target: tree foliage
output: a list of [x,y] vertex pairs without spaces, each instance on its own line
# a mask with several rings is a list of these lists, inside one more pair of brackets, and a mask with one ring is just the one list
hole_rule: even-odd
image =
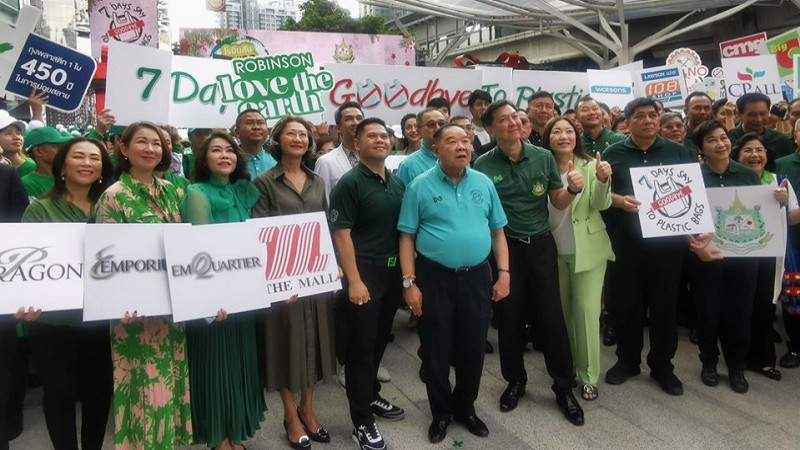
[[286,21],[280,30],[293,31],[339,32],[348,33],[381,34],[401,34],[396,27],[386,28],[384,18],[377,16],[365,16],[358,19],[352,18],[347,10],[338,5],[334,0],[310,0],[300,6],[302,14],[299,22],[292,19]]

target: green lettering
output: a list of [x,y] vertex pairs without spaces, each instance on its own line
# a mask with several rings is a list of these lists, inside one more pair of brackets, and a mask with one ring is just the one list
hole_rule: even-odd
[[148,101],[153,88],[159,79],[162,73],[161,69],[142,67],[138,68],[136,75],[138,79],[142,79],[146,75],[151,75],[152,77],[147,84],[144,89],[142,93],[142,101]]
[[[188,73],[180,71],[178,72],[173,72],[171,76],[174,81],[173,88],[173,102],[180,103],[188,102],[194,99],[198,93],[199,87],[197,81]],[[182,79],[186,80],[191,93],[181,96]],[[182,86],[188,86],[185,82]]]

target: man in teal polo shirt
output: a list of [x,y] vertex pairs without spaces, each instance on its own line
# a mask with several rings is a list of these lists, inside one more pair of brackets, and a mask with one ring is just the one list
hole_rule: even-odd
[[423,110],[417,116],[417,125],[422,139],[422,143],[419,150],[406,157],[400,164],[396,175],[407,185],[419,175],[428,170],[436,165],[437,159],[432,150],[431,150],[434,139],[434,133],[446,123],[444,115],[436,108],[431,107]]
[[[428,438],[433,444],[442,441],[446,435],[451,418],[465,425],[471,433],[483,437],[488,435],[488,428],[475,414],[474,403],[478,395],[484,355],[483,351],[490,318],[490,300],[499,301],[508,295],[510,283],[507,248],[503,230],[507,220],[494,187],[487,177],[469,167],[472,144],[464,130],[455,124],[448,124],[435,132],[433,149],[439,160],[438,165],[416,178],[406,189],[397,228],[400,232],[400,260],[403,277],[404,297],[413,314],[419,317],[419,331],[422,364],[428,375],[426,387],[433,420],[428,430]],[[487,258],[491,249],[497,262],[499,275],[490,295],[490,272]],[[451,390],[449,376],[451,363],[455,368],[456,386]]]
[[277,165],[277,161],[268,153],[264,150],[263,146],[269,137],[269,130],[267,126],[266,120],[260,111],[253,109],[249,109],[242,112],[238,115],[234,125],[233,134],[239,141],[241,148],[245,154],[247,161],[247,166],[250,174],[251,180],[255,179],[258,174],[266,171]]
[[554,155],[545,149],[520,141],[521,124],[513,105],[505,100],[494,103],[485,111],[483,121],[497,142],[497,147],[483,155],[474,164],[475,169],[487,175],[493,182],[508,218],[505,232],[509,253],[510,269],[514,275],[510,296],[504,303],[498,335],[502,375],[509,384],[500,399],[500,410],[506,412],[515,409],[520,398],[524,395],[527,378],[523,355],[525,343],[523,329],[524,323],[531,323],[541,336],[547,370],[554,382],[552,387],[558,404],[567,419],[575,425],[582,425],[584,421],[583,411],[571,391],[574,377],[572,357],[559,293],[556,244],[549,227],[548,199],[558,209],[565,209],[583,189],[583,177],[571,169],[566,174],[567,186],[565,190]]
[[377,379],[377,371],[389,338],[394,317],[402,296],[400,269],[397,259],[399,234],[396,227],[405,188],[403,182],[385,169],[385,161],[392,150],[386,124],[379,118],[366,118],[356,126],[354,145],[360,156],[360,161],[354,169],[344,174],[332,189],[330,217],[334,232],[334,239],[343,271],[347,280],[349,301],[345,305],[347,320],[347,345],[345,361],[346,389],[353,426],[353,436],[362,450],[380,450],[385,448],[385,443],[375,423],[375,415],[390,420],[398,420],[404,417],[403,409],[393,405],[379,395],[380,383]]
[[742,121],[737,127],[727,132],[733,144],[746,133],[753,132],[760,136],[764,142],[767,149],[768,155],[766,170],[774,172],[775,168],[775,161],[779,158],[792,154],[794,150],[794,146],[787,136],[775,130],[766,127],[771,103],[769,96],[753,92],[745,94],[737,99],[736,104]]
[[621,243],[615,249],[617,269],[610,283],[614,290],[613,304],[606,304],[614,318],[618,338],[616,354],[619,360],[607,373],[605,379],[608,384],[622,384],[631,376],[639,374],[643,344],[643,320],[645,308],[649,309],[650,350],[646,359],[652,376],[669,395],[681,395],[683,391],[682,382],[673,374],[674,368],[671,362],[677,348],[677,299],[683,265],[687,249],[686,239],[681,236],[643,239],[638,216],[638,202],[634,196],[630,168],[690,163],[697,163],[696,158],[683,146],[659,136],[659,118],[655,102],[646,98],[637,98],[626,105],[624,112],[631,131],[629,138],[606,149],[601,158],[612,165],[612,203],[617,228],[615,242]]
[[626,136],[612,131],[606,128],[605,129],[602,111],[596,101],[591,96],[585,96],[580,99],[576,105],[576,117],[583,129],[583,131],[580,136],[582,145],[587,154],[592,157],[598,152],[602,152],[611,144],[624,140]]

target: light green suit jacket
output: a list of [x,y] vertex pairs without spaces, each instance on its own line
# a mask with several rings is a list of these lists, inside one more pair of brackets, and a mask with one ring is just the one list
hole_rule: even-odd
[[576,253],[575,258],[575,272],[581,272],[590,270],[615,259],[607,232],[605,223],[599,213],[611,206],[610,178],[606,183],[601,183],[596,179],[595,160],[585,161],[579,158],[574,159],[574,170],[581,174],[584,180],[584,190],[578,194],[571,204],[572,221],[575,240]]

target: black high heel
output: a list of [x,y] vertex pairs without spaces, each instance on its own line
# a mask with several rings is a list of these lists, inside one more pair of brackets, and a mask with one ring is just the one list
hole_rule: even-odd
[[293,449],[298,450],[306,450],[311,448],[311,443],[307,435],[303,435],[299,438],[298,442],[293,442],[289,436],[288,426],[285,420],[284,420],[283,424],[286,432],[286,436],[288,441]]
[[312,432],[306,424],[301,415],[298,406],[297,411],[298,417],[306,432],[311,439],[316,442],[324,443],[328,443],[332,440],[328,431],[328,430],[323,427],[319,427],[316,432]]

